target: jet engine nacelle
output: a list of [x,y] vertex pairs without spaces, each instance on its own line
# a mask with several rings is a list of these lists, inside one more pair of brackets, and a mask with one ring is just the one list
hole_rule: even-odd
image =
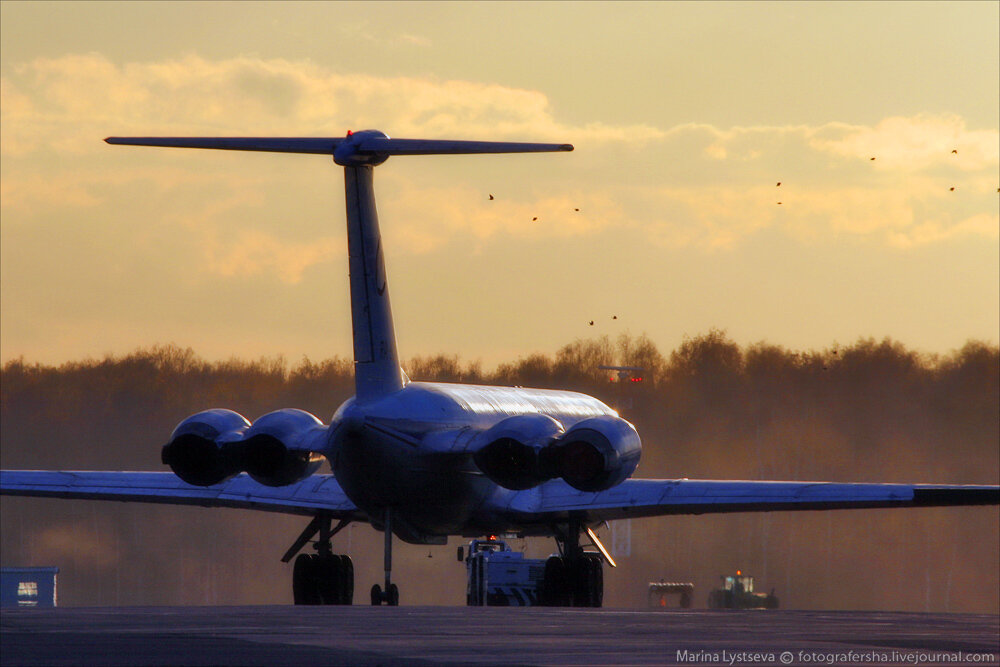
[[600,491],[613,487],[631,476],[637,467],[641,456],[641,441],[634,427],[626,420],[611,415],[603,415],[586,419],[577,423],[541,454],[546,468],[578,490],[590,492]]
[[213,409],[200,412],[185,419],[172,432],[169,443],[162,448],[161,461],[170,467],[176,475],[189,484],[200,486],[214,485],[232,477],[240,471],[238,464],[226,449],[227,445],[242,438],[250,424],[243,416],[233,411],[224,409]]
[[486,476],[504,488],[518,490],[531,488],[551,479],[561,477],[570,485],[582,491],[600,491],[616,485],[628,478],[637,468],[641,453],[641,441],[634,427],[624,419],[607,414],[579,421],[567,431],[557,419],[541,414],[529,414],[506,418],[478,437],[486,444],[474,451],[473,460]]
[[199,486],[215,485],[245,470],[259,483],[270,486],[284,486],[305,478],[314,473],[323,461],[319,453],[324,447],[326,430],[321,421],[306,411],[294,409],[283,409],[263,415],[251,425],[244,417],[230,410],[214,409],[195,414],[181,422],[173,431],[170,442],[163,448],[161,458],[184,482]]
[[553,477],[543,463],[541,453],[564,432],[562,425],[552,417],[540,414],[510,416],[496,424],[478,437],[487,444],[477,449],[473,456],[473,460],[486,476],[504,488],[519,490],[531,488]]
[[254,421],[240,442],[232,445],[241,469],[246,471],[255,481],[268,486],[286,486],[314,474],[321,464],[324,457],[316,452],[323,449],[326,431],[321,421],[313,415],[305,411],[296,409],[283,409],[266,414]]

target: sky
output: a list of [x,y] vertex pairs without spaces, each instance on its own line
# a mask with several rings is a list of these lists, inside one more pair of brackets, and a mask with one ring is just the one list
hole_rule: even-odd
[[775,3],[312,3],[25,3],[6,0],[0,4],[0,358],[55,364],[172,342],[213,360],[283,356],[292,363],[352,354],[342,170],[325,157],[118,147],[101,141],[110,135],[338,136],[373,127],[395,137],[574,143],[573,153],[500,156],[394,157],[375,170],[375,182],[400,358],[443,353],[490,367],[537,352],[548,354],[579,338],[646,334],[664,353],[716,327],[742,345],[762,341],[804,351],[888,336],[924,353],[946,354],[970,340],[1000,341],[1000,2]]

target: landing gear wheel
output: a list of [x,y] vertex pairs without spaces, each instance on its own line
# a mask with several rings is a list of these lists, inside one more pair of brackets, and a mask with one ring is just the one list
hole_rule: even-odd
[[339,556],[341,562],[339,570],[340,587],[339,585],[340,598],[338,603],[344,605],[352,605],[354,593],[354,570],[353,563],[350,557],[346,555]]
[[591,571],[589,559],[586,555],[582,555],[568,564],[571,575],[573,601],[571,606],[578,607],[591,607]]
[[399,593],[398,588],[395,583],[391,583],[386,593],[386,601],[389,606],[399,606]]
[[549,558],[546,563],[539,605],[546,606],[571,607],[601,607],[603,603],[603,564],[601,558],[597,555],[586,553],[577,558],[571,559],[555,556]]
[[[553,525],[552,528],[561,556],[550,557],[546,563],[545,571],[540,599],[540,604],[547,606],[585,607],[601,607],[603,603],[603,557],[597,553],[584,551],[580,544],[580,537],[583,525],[572,521],[565,525]],[[588,528],[587,533],[592,543],[602,554],[607,555],[606,550],[594,532]]]
[[556,556],[552,556],[546,562],[543,581],[542,594],[542,606],[567,606],[567,589],[566,564],[563,558]]
[[588,559],[590,564],[591,574],[591,582],[590,599],[592,607],[599,608],[603,606],[603,560],[598,556],[592,556]]
[[601,607],[603,600],[603,571],[601,558],[593,554],[585,553],[574,564],[574,571],[575,595],[574,606],[587,607]]
[[331,517],[321,513],[316,515],[282,558],[282,562],[289,562],[318,532],[319,538],[315,544],[316,554],[299,554],[295,560],[293,570],[293,600],[296,605],[329,605],[352,604],[354,587],[354,568],[350,558],[345,555],[333,554],[331,546],[331,538],[352,522],[350,519],[342,519],[335,529],[330,530]]
[[316,555],[301,554],[296,559],[293,571],[293,595],[295,604],[304,605],[317,605],[322,604],[322,598],[320,594],[318,576],[321,566]]
[[331,554],[315,555],[317,591],[324,605],[330,605],[341,604],[341,591],[342,587],[341,576],[341,557]]
[[306,600],[308,587],[306,580],[306,571],[308,556],[305,554],[301,554],[296,559],[293,571],[293,599],[295,605],[302,605],[307,604]]
[[378,584],[374,584],[371,589],[371,606],[381,606],[383,599],[382,587]]
[[295,605],[350,605],[353,601],[354,578],[353,565],[350,557],[332,554],[300,554],[295,561],[293,572],[293,597]]

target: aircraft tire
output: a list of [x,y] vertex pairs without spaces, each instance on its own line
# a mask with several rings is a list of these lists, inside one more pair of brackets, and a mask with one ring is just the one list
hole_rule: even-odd
[[293,596],[295,604],[306,605],[314,605],[323,604],[319,589],[319,576],[320,565],[317,555],[300,554],[296,559],[293,571]]
[[332,554],[316,555],[314,564],[316,576],[317,591],[321,599],[321,603],[325,605],[335,605],[341,603],[342,578],[341,574],[342,566],[340,557]]
[[383,599],[383,594],[381,586],[378,584],[374,584],[371,589],[370,593],[371,597],[371,606],[381,606]]
[[588,599],[590,607],[598,608],[602,607],[603,601],[603,563],[600,557],[595,555],[589,555],[586,560],[588,573]]
[[324,602],[322,591],[324,568],[324,564],[321,558],[318,554],[313,554],[308,556],[308,564],[306,570],[307,591],[306,604],[311,605],[322,605]]
[[305,560],[308,556],[304,554],[300,554],[295,561],[293,569],[293,600],[295,605],[302,605],[306,604],[305,599],[306,595],[305,590]]
[[394,584],[390,584],[386,594],[388,606],[399,606],[399,592],[398,587]]
[[591,607],[591,571],[589,559],[586,554],[567,563],[568,576],[570,587],[570,591],[571,603],[567,606],[580,607]]
[[346,555],[341,555],[339,558],[341,562],[341,566],[339,570],[340,575],[339,600],[338,604],[349,605],[353,605],[354,585],[354,569],[352,559]]
[[557,556],[552,556],[546,562],[543,581],[542,594],[542,606],[569,606],[567,599],[568,595],[567,566],[565,559]]

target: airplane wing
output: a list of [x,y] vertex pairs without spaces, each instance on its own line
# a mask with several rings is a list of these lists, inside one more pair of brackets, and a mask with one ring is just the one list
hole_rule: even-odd
[[262,486],[244,473],[219,484],[205,487],[188,485],[171,472],[48,471],[6,471],[0,471],[0,495],[127,501],[250,509],[311,516],[321,512],[334,518],[367,521],[367,517],[346,496],[333,475],[313,475],[298,483],[280,487]]
[[490,509],[515,525],[550,524],[572,519],[586,523],[666,515],[719,513],[972,505],[1000,505],[1000,486],[812,482],[778,481],[631,479],[603,492],[581,492],[558,479],[528,490],[511,493],[494,501]]

